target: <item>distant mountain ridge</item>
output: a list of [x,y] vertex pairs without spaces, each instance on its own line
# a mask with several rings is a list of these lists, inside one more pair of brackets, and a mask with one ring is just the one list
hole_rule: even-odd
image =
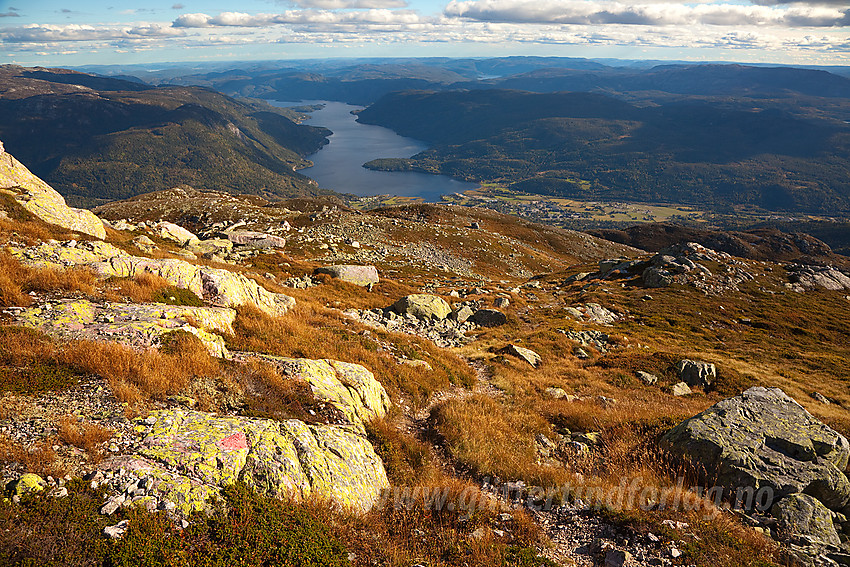
[[303,158],[327,144],[328,129],[296,124],[294,112],[251,101],[238,101],[204,87],[155,87],[121,79],[107,78],[63,70],[6,66],[0,67],[0,135],[8,150],[75,204],[88,206],[186,183],[204,189],[263,195],[271,199],[322,193],[313,181],[295,171],[311,164]]

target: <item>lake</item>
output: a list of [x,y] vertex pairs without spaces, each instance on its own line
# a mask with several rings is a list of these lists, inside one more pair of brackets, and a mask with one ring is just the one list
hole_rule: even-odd
[[400,136],[391,130],[380,126],[360,124],[351,112],[362,108],[340,102],[324,101],[283,102],[269,100],[270,105],[281,107],[299,106],[313,104],[325,104],[323,109],[311,112],[304,124],[325,127],[331,130],[330,143],[314,154],[308,156],[315,166],[298,171],[315,180],[321,187],[343,193],[349,193],[361,196],[392,195],[421,198],[428,202],[438,202],[441,196],[477,188],[479,184],[459,181],[446,176],[411,172],[391,172],[373,171],[362,167],[364,163],[377,158],[407,158],[428,148],[424,142]]

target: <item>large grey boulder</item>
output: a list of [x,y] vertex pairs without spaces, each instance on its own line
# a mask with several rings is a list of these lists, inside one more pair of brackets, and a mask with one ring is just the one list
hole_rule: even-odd
[[815,541],[833,545],[840,545],[841,541],[832,520],[832,513],[819,501],[813,497],[806,494],[796,493],[781,500],[772,506],[771,515],[778,519],[779,536],[783,539],[789,539],[799,535],[807,536]]
[[494,327],[506,324],[507,322],[507,318],[505,314],[500,311],[492,309],[478,309],[469,320],[478,325],[484,327]]
[[692,387],[708,388],[716,379],[716,369],[714,364],[700,361],[685,359],[679,362],[676,367],[680,380]]
[[850,444],[846,438],[815,418],[778,388],[753,387],[736,397],[721,401],[699,414],[677,425],[662,438],[662,444],[673,453],[688,458],[693,462],[704,467],[708,476],[731,494],[747,488],[758,490],[766,486],[772,491],[774,500],[799,492],[806,492],[833,510],[842,510],[850,501],[850,482],[844,474],[850,455]]
[[371,284],[377,284],[379,280],[377,269],[373,266],[351,265],[337,265],[333,266],[319,267],[314,270],[314,274],[327,274],[336,279],[349,283],[365,287]]
[[431,319],[444,320],[451,312],[451,307],[446,301],[437,296],[426,294],[411,294],[400,299],[390,308],[396,313],[403,315],[411,315],[419,319]]

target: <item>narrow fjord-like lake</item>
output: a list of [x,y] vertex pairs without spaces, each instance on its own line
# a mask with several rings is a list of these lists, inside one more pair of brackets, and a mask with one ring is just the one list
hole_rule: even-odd
[[351,111],[361,108],[340,102],[328,101],[313,101],[291,102],[267,101],[274,106],[285,107],[324,103],[324,108],[312,112],[304,123],[309,125],[325,127],[331,130],[330,143],[314,154],[308,156],[315,166],[298,171],[316,181],[320,187],[343,193],[350,193],[362,196],[382,195],[386,194],[421,198],[428,202],[438,202],[441,196],[476,188],[478,184],[458,181],[446,176],[411,172],[391,172],[373,171],[362,167],[364,163],[377,158],[406,158],[426,149],[427,145],[420,141],[400,136],[389,129],[373,125],[359,124]]

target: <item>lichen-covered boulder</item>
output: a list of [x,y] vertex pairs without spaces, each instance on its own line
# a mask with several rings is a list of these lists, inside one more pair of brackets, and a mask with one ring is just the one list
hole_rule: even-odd
[[192,243],[198,242],[199,238],[193,233],[185,228],[170,222],[164,221],[156,224],[154,227],[156,234],[161,238],[175,242],[183,246]]
[[203,287],[203,298],[211,304],[226,307],[240,306],[250,304],[271,315],[276,316],[284,314],[295,306],[295,300],[291,297],[283,294],[270,292],[252,280],[240,274],[221,269],[200,268],[199,272]]
[[832,520],[832,513],[819,501],[813,497],[806,494],[794,493],[772,505],[770,512],[778,521],[779,536],[783,539],[788,539],[801,535],[807,536],[815,541],[833,545],[840,545],[841,541]]
[[25,309],[16,317],[19,322],[55,335],[94,340],[115,340],[135,346],[157,346],[164,335],[176,331],[188,332],[196,336],[213,356],[229,357],[224,338],[219,334],[233,334],[232,325],[237,314],[231,309],[211,307],[173,306],[161,304],[94,303],[84,300],[66,300]]
[[296,304],[291,296],[268,291],[256,282],[239,273],[192,264],[186,261],[172,258],[155,259],[133,256],[109,244],[98,242],[66,242],[62,243],[44,243],[36,247],[11,249],[13,254],[26,263],[41,266],[63,267],[87,265],[101,277],[131,278],[144,273],[151,273],[161,277],[173,286],[192,291],[200,298],[215,306],[224,307],[235,307],[250,304],[273,316],[283,315]]
[[329,403],[341,411],[349,423],[360,431],[365,432],[364,424],[372,420],[386,415],[391,405],[389,396],[384,388],[371,372],[361,365],[325,359],[321,360],[284,358],[265,355],[261,358],[274,362],[290,378],[304,380],[310,387],[314,397],[318,400]]
[[316,268],[313,274],[327,274],[334,278],[339,279],[342,281],[365,287],[371,284],[377,284],[379,281],[379,276],[375,266],[348,265],[336,265]]
[[201,255],[212,255],[232,252],[233,247],[233,243],[229,240],[221,238],[212,238],[214,239],[201,240],[197,242],[193,242],[186,245],[186,250]]
[[25,473],[15,480],[10,482],[7,486],[7,490],[19,496],[32,492],[41,492],[47,484],[43,478],[33,473]]
[[279,421],[238,417],[223,417],[197,411],[161,410],[136,423],[130,455],[106,460],[100,467],[106,471],[121,468],[144,475],[148,495],[176,503],[180,512],[185,514],[205,508],[222,487],[241,481],[269,496],[300,499],[316,496],[330,499],[343,507],[356,512],[367,512],[378,500],[382,491],[389,485],[383,463],[364,436],[345,427],[330,425],[309,425],[297,420]]
[[662,444],[675,454],[684,456],[705,468],[707,473],[717,484],[733,492],[743,488],[769,487],[777,499],[799,492],[809,493],[832,510],[840,510],[850,502],[850,482],[844,474],[850,455],[850,445],[846,438],[818,420],[778,388],[753,387],[736,397],[721,401],[699,414],[677,425],[662,438]]
[[400,299],[391,307],[394,312],[401,315],[411,315],[419,319],[444,320],[451,312],[451,308],[449,304],[440,297],[428,294],[411,294]]
[[102,221],[91,211],[68,207],[63,197],[49,185],[32,173],[12,156],[4,151],[0,151],[0,191],[10,193],[21,206],[37,217],[49,223],[101,239],[106,238],[106,231]]
[[141,251],[147,253],[151,253],[158,249],[156,245],[153,240],[143,234],[132,239],[132,243]]

